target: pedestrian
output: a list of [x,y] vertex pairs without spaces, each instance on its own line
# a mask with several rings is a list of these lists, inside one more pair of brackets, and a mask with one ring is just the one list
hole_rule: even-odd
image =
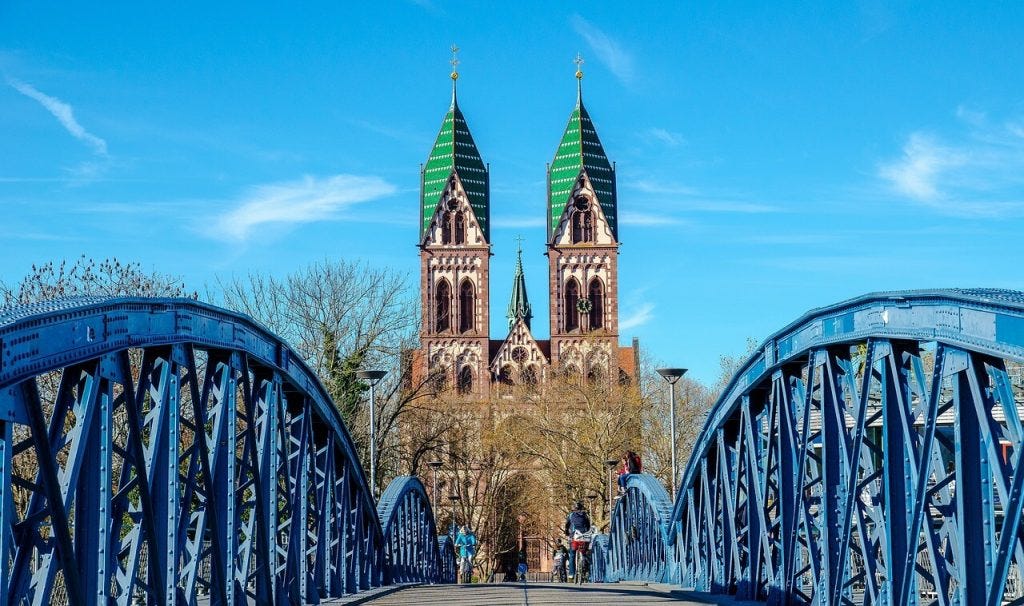
[[552,557],[554,568],[552,580],[565,583],[567,579],[567,573],[566,568],[569,552],[561,538],[556,538],[552,553]]
[[619,472],[618,479],[619,493],[625,492],[629,475],[642,473],[642,464],[640,456],[635,452],[630,450],[623,454],[621,461],[622,464]]

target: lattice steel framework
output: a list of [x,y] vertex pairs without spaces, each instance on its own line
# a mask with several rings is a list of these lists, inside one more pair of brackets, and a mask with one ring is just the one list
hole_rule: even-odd
[[[77,299],[0,311],[0,602],[9,604],[102,603],[196,604],[312,603],[382,584],[386,568],[383,531],[351,440],[321,383],[285,343],[246,317],[187,299]],[[405,519],[404,505],[390,508],[392,519]]]
[[440,551],[434,517],[429,498],[421,481],[413,476],[400,476],[393,480],[383,494],[378,505],[378,513],[383,529],[385,558],[388,563],[385,579],[387,583],[398,582],[403,583],[418,582],[422,583],[455,582],[441,579],[442,568]]
[[636,580],[664,580],[669,559],[666,550],[670,542],[672,506],[671,500],[664,487],[650,474],[634,474],[628,476],[626,490],[615,505],[607,538],[602,537],[601,542],[606,542],[606,556],[603,561],[604,570],[599,569],[603,562],[593,562],[597,573],[607,581]]
[[[877,293],[811,312],[768,339],[735,376],[712,411],[685,470],[665,547],[665,568],[648,568],[648,579],[674,581],[703,590],[786,604],[995,604],[1024,602],[1021,584],[1024,550],[1021,534],[1024,434],[1021,417],[1024,394],[1024,293],[997,290],[944,290]],[[620,505],[615,512],[630,517],[615,526],[639,521],[645,510]],[[615,543],[622,535],[611,533],[611,554],[623,551]],[[630,556],[624,566],[639,567]]]

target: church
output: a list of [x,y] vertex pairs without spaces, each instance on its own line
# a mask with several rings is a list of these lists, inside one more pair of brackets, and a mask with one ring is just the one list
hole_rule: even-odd
[[480,155],[456,96],[457,72],[452,71],[452,100],[421,175],[419,237],[421,310],[420,348],[411,355],[413,384],[431,383],[438,393],[453,390],[465,398],[482,400],[501,395],[514,385],[534,385],[542,389],[545,382],[558,373],[575,380],[633,382],[639,367],[637,340],[625,347],[619,345],[619,284],[618,275],[619,233],[615,166],[609,161],[583,100],[581,62],[578,58],[576,102],[547,171],[546,255],[548,259],[549,339],[535,339],[532,329],[533,316],[522,266],[520,244],[507,311],[508,334],[499,339],[490,334],[490,257],[495,254],[491,243],[489,169]]

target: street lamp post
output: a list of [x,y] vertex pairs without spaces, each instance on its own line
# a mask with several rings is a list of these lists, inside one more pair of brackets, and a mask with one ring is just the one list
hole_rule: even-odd
[[456,537],[456,503],[461,499],[460,495],[452,493],[448,497],[449,501],[450,499],[452,513],[451,526],[451,537],[454,545]]
[[676,434],[675,413],[676,403],[675,386],[678,381],[688,370],[684,368],[664,368],[656,370],[670,385],[670,438],[671,442],[670,446],[671,454],[671,495],[673,502],[675,501],[677,477],[676,448]]
[[594,513],[593,508],[594,502],[598,495],[593,493],[591,493],[586,496],[589,502],[589,516],[593,521]]
[[432,494],[431,503],[433,515],[437,516],[437,496],[438,492],[437,473],[438,469],[444,464],[439,460],[432,460],[426,464],[432,469]]
[[370,479],[371,490],[375,500],[378,495],[376,476],[376,438],[375,415],[375,385],[386,375],[386,371],[376,370],[360,370],[355,373],[357,378],[361,380],[365,380],[369,383],[370,391]]
[[607,480],[608,512],[608,519],[610,519],[612,514],[614,498],[613,491],[613,471],[618,462],[619,461],[615,459],[610,458],[604,461],[608,467]]

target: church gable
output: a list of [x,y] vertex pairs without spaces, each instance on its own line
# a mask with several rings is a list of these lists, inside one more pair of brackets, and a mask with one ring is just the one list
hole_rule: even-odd
[[526,371],[532,367],[535,373],[535,377],[539,379],[541,370],[549,365],[549,361],[530,331],[523,319],[519,318],[514,323],[508,336],[498,349],[490,363],[491,372],[496,376],[512,376],[508,378],[522,377]]
[[597,201],[597,195],[586,171],[581,169],[569,199],[573,201],[565,207],[552,234],[550,243],[554,246],[563,246],[578,245],[613,246],[617,244],[610,224],[601,205]]
[[421,243],[426,246],[437,245],[487,245],[485,234],[478,221],[467,194],[457,173],[453,171],[445,187],[440,196]]

